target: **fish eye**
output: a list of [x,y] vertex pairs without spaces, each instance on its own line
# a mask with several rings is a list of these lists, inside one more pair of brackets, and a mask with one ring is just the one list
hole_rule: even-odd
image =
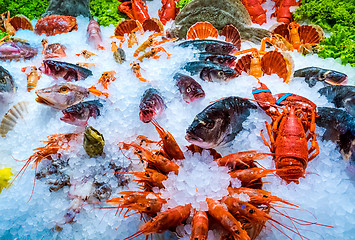
[[187,93],[191,92],[191,88],[189,86],[186,90]]
[[214,126],[214,122],[208,122],[206,125],[206,126],[208,129],[212,129]]
[[67,93],[68,91],[68,87],[64,86],[62,86],[59,91],[61,92],[59,93]]
[[222,71],[218,71],[217,74],[219,77],[223,77],[224,76],[224,72]]
[[55,65],[55,69],[56,71],[60,71],[60,67],[57,65]]

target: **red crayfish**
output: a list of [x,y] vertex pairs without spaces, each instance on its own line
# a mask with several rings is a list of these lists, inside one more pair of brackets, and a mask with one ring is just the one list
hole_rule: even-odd
[[175,0],[161,0],[162,5],[163,4],[162,8],[158,10],[158,14],[161,21],[164,25],[170,20],[174,20],[178,12],[178,10],[176,7],[176,5]]
[[[294,94],[286,93],[282,93],[272,96],[271,92],[265,85],[259,82],[261,86],[253,90],[253,94],[259,105],[273,119],[271,124],[265,122],[271,144],[268,143],[262,133],[261,134],[265,145],[269,147],[271,152],[274,153],[274,158],[276,169],[284,169],[276,172],[280,177],[288,182],[294,182],[299,183],[299,178],[304,177],[307,164],[319,154],[319,147],[316,140],[315,125],[315,119],[317,115],[316,110],[316,105],[306,98]],[[284,106],[282,115],[280,114],[275,105]],[[308,140],[311,140],[311,147],[308,149]]]
[[241,0],[242,4],[244,5],[248,12],[251,18],[252,22],[261,25],[264,23],[266,23],[266,10],[263,9],[261,5],[261,4],[265,2],[267,0]]
[[137,20],[141,23],[150,18],[147,7],[146,2],[141,0],[129,0],[131,1],[123,0],[118,0],[122,3],[118,6],[118,10],[123,13],[127,14],[128,17],[132,19]]
[[290,11],[290,7],[295,6],[299,6],[301,1],[291,0],[273,0],[275,3],[275,12],[270,16],[275,17],[276,17],[278,22],[291,23],[289,22],[293,21],[292,13]]

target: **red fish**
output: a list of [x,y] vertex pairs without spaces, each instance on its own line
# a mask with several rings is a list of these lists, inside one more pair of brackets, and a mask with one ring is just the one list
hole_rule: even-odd
[[152,119],[161,114],[166,108],[166,106],[163,99],[160,94],[157,90],[153,88],[150,88],[145,91],[141,100],[140,107],[139,105],[140,111],[139,116],[141,121],[145,123],[149,123]]

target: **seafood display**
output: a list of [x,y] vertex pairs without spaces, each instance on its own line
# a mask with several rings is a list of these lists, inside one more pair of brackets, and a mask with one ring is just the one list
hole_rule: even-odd
[[[350,198],[355,194],[354,83],[355,75],[352,67],[340,65],[339,60],[319,58],[316,54],[319,42],[324,37],[320,28],[294,22],[291,13],[298,2],[285,0],[224,0],[220,1],[192,0],[183,7],[182,1],[164,0],[160,1],[120,0],[109,4],[110,8],[97,9],[95,0],[89,3],[96,21],[92,19],[87,0],[67,0],[63,1],[51,0],[46,13],[39,19],[30,20],[36,31],[25,28],[28,22],[19,15],[11,17],[9,13],[0,14],[0,28],[6,36],[0,40],[0,53],[5,53],[0,69],[0,217],[0,238],[7,239],[149,239],[198,239],[213,240],[236,239],[313,239],[352,239],[355,232],[354,205]],[[103,26],[97,10],[117,16],[121,10],[130,18],[109,26]],[[283,23],[271,28],[278,20]]]

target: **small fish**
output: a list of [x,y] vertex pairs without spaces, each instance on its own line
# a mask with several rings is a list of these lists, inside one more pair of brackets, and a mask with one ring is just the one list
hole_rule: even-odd
[[81,67],[77,65],[65,62],[56,61],[52,60],[44,60],[43,62],[44,66],[39,67],[39,68],[43,73],[53,77],[54,79],[62,78],[67,81],[72,81],[72,80],[76,81],[85,79],[89,76],[93,75],[91,71],[89,69]]
[[178,88],[185,102],[190,103],[196,100],[196,99],[203,98],[205,97],[205,93],[200,84],[192,78],[186,75],[180,73],[176,73],[174,76],[174,80],[176,81],[176,85]]
[[318,107],[317,114],[320,116],[316,118],[316,123],[318,126],[326,128],[326,130],[323,135],[323,140],[330,140],[336,143],[345,159],[349,161],[348,169],[352,176],[355,177],[355,117],[352,115],[341,109],[325,107]]
[[218,63],[215,63],[207,61],[195,61],[193,62],[189,62],[184,65],[183,69],[184,69],[192,74],[192,75],[199,74],[199,76],[202,80],[210,82],[214,82],[215,80],[220,81],[226,81],[237,76],[237,72],[233,69]]
[[143,95],[139,106],[140,110],[139,115],[140,120],[145,123],[149,123],[152,119],[161,114],[166,108],[166,106],[162,97],[160,94],[157,90],[153,88],[150,88],[145,91]]
[[113,56],[115,61],[120,64],[121,64],[126,61],[126,57],[125,52],[122,48],[117,48],[117,50],[113,52]]
[[218,40],[204,39],[198,39],[194,40],[188,40],[178,44],[179,47],[188,48],[188,47],[197,49],[200,51],[204,52],[208,52],[220,54],[230,54],[239,51],[236,46],[231,43],[223,41]]
[[95,118],[100,115],[100,107],[101,109],[103,107],[102,102],[101,104],[99,100],[93,100],[91,101],[81,102],[77,104],[71,106],[61,111],[65,115],[59,119],[63,121],[70,124],[78,126],[83,126],[87,125],[88,119],[91,117]]
[[203,148],[214,148],[225,144],[233,140],[238,133],[242,130],[242,124],[250,114],[250,109],[256,109],[257,107],[247,99],[234,96],[224,98],[209,105],[203,111],[196,115],[192,123],[187,129],[185,139],[189,142]]
[[96,49],[103,49],[102,44],[102,36],[100,26],[97,22],[96,20],[92,19],[89,23],[87,29],[87,41],[90,46]]
[[222,64],[229,67],[234,67],[234,66],[236,63],[237,57],[232,55],[224,54],[219,54],[211,52],[200,52],[202,53],[197,53],[196,55],[199,59],[201,61],[210,61],[214,63],[217,63]]
[[66,83],[62,84],[56,84],[50,87],[37,90],[36,93],[38,97],[36,99],[37,102],[47,105],[60,110],[63,110],[82,101],[82,99],[88,96],[89,90],[83,87],[78,86],[73,84]]
[[305,77],[306,84],[307,82],[310,88],[311,87],[315,86],[317,82],[324,82],[333,85],[346,84],[348,78],[346,74],[337,71],[315,67],[306,67],[308,68],[299,69],[294,72],[294,77]]
[[355,116],[355,86],[333,85],[319,89],[318,93],[325,96],[331,103],[334,103],[335,107],[340,108],[345,108],[347,112],[348,112],[352,115]]
[[3,93],[14,93],[16,92],[16,88],[15,83],[12,76],[6,69],[1,66],[0,67],[0,95]]
[[83,146],[87,154],[92,158],[103,154],[103,151],[105,143],[103,135],[97,130],[90,126],[87,126],[85,129],[84,135]]

